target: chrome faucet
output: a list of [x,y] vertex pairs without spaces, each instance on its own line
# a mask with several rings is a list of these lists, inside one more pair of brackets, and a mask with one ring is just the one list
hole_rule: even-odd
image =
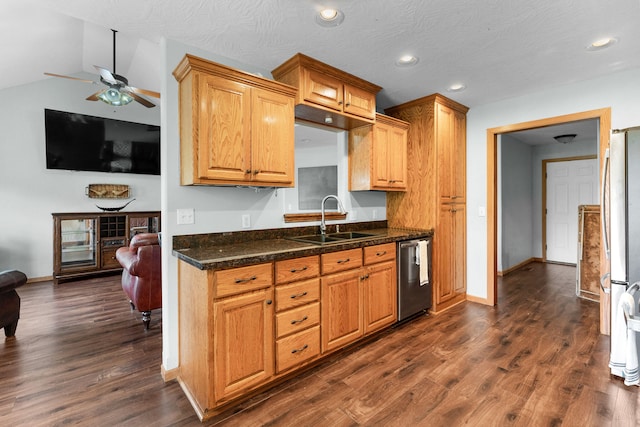
[[322,235],[326,234],[325,211],[325,203],[328,199],[332,198],[336,200],[338,208],[341,214],[346,214],[346,212],[339,198],[335,195],[327,195],[322,199],[321,206],[321,222],[320,226],[321,232]]

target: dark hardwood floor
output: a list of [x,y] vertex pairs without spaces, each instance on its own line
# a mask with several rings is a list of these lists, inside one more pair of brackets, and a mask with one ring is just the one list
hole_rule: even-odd
[[[598,304],[575,297],[575,269],[568,266],[534,263],[501,279],[498,306],[494,308],[467,302],[437,316],[425,316],[380,334],[375,341],[346,352],[208,422],[203,425],[246,426],[630,426],[640,425],[640,401],[637,387],[626,388],[620,379],[610,376],[608,368],[609,338],[598,333]],[[163,383],[160,372],[162,346],[160,313],[153,312],[150,331],[144,332],[139,312],[131,312],[117,276],[54,284],[47,282],[26,285],[18,290],[23,303],[16,337],[0,343],[0,426],[119,426],[202,426],[176,381]]]

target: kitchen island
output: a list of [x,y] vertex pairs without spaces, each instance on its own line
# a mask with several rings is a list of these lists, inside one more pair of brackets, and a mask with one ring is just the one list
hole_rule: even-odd
[[[411,230],[387,228],[386,221],[342,224],[342,235],[358,236],[321,244],[298,241],[297,237],[318,235],[318,227],[303,227],[183,236],[174,236],[173,253],[179,260],[179,306],[180,362],[178,380],[201,420],[205,420],[274,385],[312,366],[324,358],[394,324],[397,318],[396,247],[398,241],[431,237],[433,230]],[[336,226],[330,226],[327,234],[337,233]]]

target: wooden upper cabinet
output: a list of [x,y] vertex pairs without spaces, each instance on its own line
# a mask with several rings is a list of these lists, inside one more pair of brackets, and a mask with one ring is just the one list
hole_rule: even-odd
[[349,133],[349,191],[369,190],[405,191],[407,186],[407,135],[409,124],[400,120],[380,114],[376,114],[376,124],[353,129]]
[[297,118],[342,129],[350,129],[374,122],[376,111],[375,98],[381,87],[302,54],[298,53],[287,61],[272,71],[272,75],[276,80],[298,88],[295,112]]
[[246,185],[292,187],[294,183],[294,162],[295,88],[187,54],[173,73],[179,84],[180,133],[181,145],[181,185]]
[[466,138],[465,134],[466,124],[466,115],[444,105],[436,104],[436,140],[438,157],[443,166],[438,168],[438,192],[441,203],[465,203],[466,151]]

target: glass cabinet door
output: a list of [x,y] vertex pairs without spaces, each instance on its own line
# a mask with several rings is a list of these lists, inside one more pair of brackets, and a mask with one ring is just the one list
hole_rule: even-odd
[[96,221],[94,217],[87,219],[64,219],[60,221],[60,239],[61,269],[69,269],[79,267],[88,267],[97,265],[96,240]]

